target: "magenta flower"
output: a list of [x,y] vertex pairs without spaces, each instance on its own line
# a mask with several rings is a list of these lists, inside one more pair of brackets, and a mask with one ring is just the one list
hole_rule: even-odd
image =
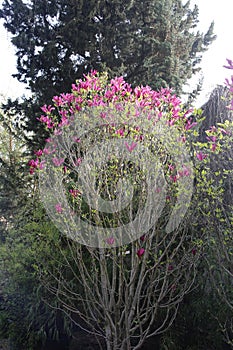
[[63,164],[64,160],[64,158],[58,159],[60,158],[53,158],[52,161],[55,166],[59,166]]
[[39,169],[41,170],[45,168],[45,162],[46,164],[45,160],[42,160],[39,165]]
[[55,205],[55,210],[56,208],[57,213],[61,214],[63,210],[61,204],[59,203]]
[[177,175],[173,176],[171,174],[170,179],[171,181],[175,183],[178,181],[178,176]]
[[213,143],[211,147],[211,151],[215,152],[215,151],[217,147],[216,143]]
[[110,245],[114,244],[115,240],[113,237],[110,237],[106,239],[106,243],[108,243]]
[[195,256],[197,252],[197,249],[195,248],[193,248],[192,251],[191,251],[193,256]]
[[182,166],[184,170],[183,171],[179,171],[178,173],[180,177],[187,176],[191,175],[190,174],[190,173],[189,169],[185,166],[184,165]]
[[130,145],[126,142],[125,141],[125,145],[127,149],[130,153],[137,147],[137,143],[134,143],[134,142]]
[[197,122],[193,122],[192,124],[192,119],[189,119],[186,124],[185,126],[185,130],[189,130],[190,129],[194,126],[197,125]]
[[226,59],[228,64],[229,65],[225,65],[222,67],[229,69],[233,69],[233,61],[229,59]]
[[202,153],[203,152],[198,152],[200,153],[196,153],[196,158],[197,156],[198,160],[202,161],[203,160],[207,157],[207,155]]
[[45,103],[45,105],[41,107],[41,110],[45,113],[50,113],[54,110],[56,109],[50,105],[48,107]]
[[144,248],[140,248],[139,250],[138,248],[137,254],[139,258],[141,258],[145,252],[145,249]]
[[116,134],[122,136],[124,136],[124,130],[122,129],[118,129],[120,130],[116,130]]
[[37,155],[39,157],[43,155],[43,152],[40,148],[39,150],[34,152],[36,156]]
[[75,161],[74,165],[77,166],[79,166],[82,162],[82,160],[83,159],[79,158]]
[[28,165],[33,168],[37,168],[39,164],[39,162],[38,158],[35,160],[31,159],[33,160],[29,160]]
[[69,192],[72,196],[72,197],[76,198],[77,196],[81,194],[79,190],[75,189],[70,189]]
[[46,124],[46,126],[50,129],[54,127],[54,123],[53,123],[52,119],[47,116],[42,115],[40,118],[37,118],[39,121],[45,124]]
[[140,239],[143,243],[144,242],[146,238],[146,235],[145,234],[141,236]]

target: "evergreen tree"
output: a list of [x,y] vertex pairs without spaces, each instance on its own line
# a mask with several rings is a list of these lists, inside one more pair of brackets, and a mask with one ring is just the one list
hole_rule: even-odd
[[39,111],[38,107],[46,103],[51,103],[51,98],[59,93],[69,91],[72,83],[93,68],[99,71],[107,70],[110,76],[123,75],[127,81],[134,86],[142,84],[149,85],[155,89],[168,85],[180,94],[184,85],[191,76],[199,70],[199,64],[203,53],[214,39],[212,23],[205,35],[196,30],[198,23],[198,8],[190,9],[189,1],[183,5],[181,0],[123,0],[104,1],[100,0],[81,1],[73,0],[31,0],[27,1],[19,0],[5,0],[0,11],[0,18],[4,19],[5,28],[12,34],[12,42],[16,49],[18,74],[14,74],[18,80],[26,83],[33,94],[33,98],[17,106],[29,119],[27,128],[38,132],[35,126]]
[[5,234],[5,230],[20,207],[24,206],[27,198],[32,189],[33,185],[32,181],[29,181],[29,178],[27,162],[28,162],[27,152],[23,135],[19,133],[19,128],[17,128],[18,120],[10,112],[5,114],[0,110],[0,131],[1,135],[0,144],[0,239],[3,239]]

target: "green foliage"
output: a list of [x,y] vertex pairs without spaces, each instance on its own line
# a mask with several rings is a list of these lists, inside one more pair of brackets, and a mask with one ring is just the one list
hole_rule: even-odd
[[1,266],[0,264],[1,278],[1,305],[0,334],[2,337],[11,339],[16,349],[24,349],[33,350],[38,343],[42,344],[48,339],[54,339],[59,340],[63,334],[69,335],[71,326],[68,320],[59,310],[59,301],[50,297],[41,283],[40,276],[42,265],[45,273],[45,269],[51,270],[56,263],[58,253],[55,248],[59,245],[60,240],[58,231],[50,222],[42,209],[37,202],[27,203],[27,205],[14,219],[14,227],[8,230],[4,244],[1,244],[0,248]]
[[110,77],[123,75],[134,87],[141,84],[151,86],[154,90],[166,86],[173,88],[180,95],[187,80],[200,69],[199,65],[202,55],[215,38],[212,23],[206,33],[197,32],[198,18],[198,9],[196,5],[192,10],[189,2],[183,5],[181,0],[163,0],[143,1],[137,0],[117,1],[75,1],[59,0],[54,2],[50,0],[34,1],[4,1],[0,14],[6,28],[12,35],[12,42],[16,49],[17,61],[17,79],[27,83],[34,97],[21,103],[16,103],[17,107],[28,117],[27,128],[36,132],[35,138],[40,139],[38,127],[35,122],[40,112],[38,105],[49,104],[53,96],[69,90],[72,83],[92,69],[100,71],[108,71]]

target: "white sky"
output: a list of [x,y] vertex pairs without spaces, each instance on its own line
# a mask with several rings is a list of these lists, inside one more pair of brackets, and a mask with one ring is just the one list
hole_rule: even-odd
[[[203,67],[204,82],[203,90],[197,102],[197,106],[206,101],[209,94],[217,84],[223,84],[226,77],[230,77],[230,71],[222,67],[224,66],[227,58],[233,59],[233,33],[232,26],[233,0],[223,0],[219,1],[209,0],[191,0],[191,6],[197,4],[199,8],[199,22],[198,30],[206,32],[212,20],[215,22],[215,34],[217,34],[217,38],[206,53],[204,55],[201,66]],[[11,74],[16,73],[16,58],[14,55],[14,49],[11,44],[9,35],[3,27],[3,20],[0,23],[0,42],[1,46],[0,63],[0,93],[7,97],[19,97],[24,91],[23,84],[18,83],[17,79],[12,79]],[[1,6],[2,0],[0,0],[0,4]]]

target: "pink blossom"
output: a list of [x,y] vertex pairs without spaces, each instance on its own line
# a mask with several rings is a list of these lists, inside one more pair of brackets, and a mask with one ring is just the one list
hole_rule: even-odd
[[55,205],[55,210],[56,208],[57,213],[61,214],[63,210],[61,204],[59,203]]
[[146,235],[145,234],[141,236],[140,239],[143,243],[144,242],[146,238]]
[[40,149],[34,152],[36,156],[37,155],[39,157],[43,155],[43,151]]
[[39,169],[41,170],[44,169],[46,161],[45,163],[45,160],[42,160],[39,165]]
[[51,149],[48,148],[44,148],[43,153],[46,155],[48,155],[52,153]]
[[54,123],[51,118],[50,118],[47,116],[42,115],[40,118],[37,118],[39,121],[45,124],[46,124],[46,126],[50,129],[54,127]]
[[79,190],[75,189],[70,189],[69,192],[72,196],[72,197],[76,198],[77,196],[81,194]]
[[171,174],[170,179],[171,181],[175,183],[178,181],[178,176],[177,175],[173,176]]
[[113,237],[110,237],[106,239],[106,243],[108,243],[110,245],[114,244],[115,240]]
[[190,129],[194,126],[197,125],[197,122],[192,122],[192,119],[188,119],[188,120],[185,126],[185,130],[189,130]]
[[53,111],[54,110],[56,109],[50,105],[48,107],[45,103],[45,105],[41,107],[41,110],[45,113],[49,113]]
[[185,166],[183,165],[182,167],[184,170],[178,172],[179,176],[181,177],[185,176],[189,176],[190,174],[190,173],[189,169]]
[[200,151],[199,153],[196,153],[196,157],[199,158],[197,159],[201,161],[205,159],[207,156],[208,155],[204,154]]
[[122,136],[124,136],[124,130],[122,129],[118,129],[117,131],[116,129],[116,134]]
[[172,171],[175,169],[175,166],[171,164],[169,164],[168,167],[169,170]]
[[139,258],[142,257],[145,252],[145,249],[143,248],[139,248],[137,252],[137,254]]
[[195,248],[193,248],[191,252],[193,256],[195,256],[197,252],[197,249]]
[[61,96],[54,96],[53,99],[53,101],[57,107],[61,107],[63,104],[63,98],[62,100]]
[[29,160],[28,165],[33,168],[37,168],[39,164],[39,160],[38,157],[35,161],[34,159]]
[[68,173],[67,172],[67,167],[65,166],[64,165],[63,170],[64,174]]
[[225,65],[222,67],[229,69],[233,69],[233,61],[229,59],[226,59],[228,64],[229,65]]
[[134,142],[130,145],[126,142],[125,141],[125,145],[127,149],[130,153],[137,147],[137,143],[134,143]]
[[215,152],[215,151],[217,147],[216,143],[213,143],[211,147],[211,151]]
[[55,157],[55,158],[52,159],[52,161],[55,166],[59,166],[63,164],[64,160],[64,158],[62,158],[60,159]]
[[58,125],[60,127],[67,125],[69,125],[69,122],[67,117],[66,116],[62,116],[61,121]]
[[119,77],[115,77],[115,78],[111,80],[112,89],[114,92],[115,93],[119,91],[120,91],[122,84],[126,83],[125,82],[123,77],[121,76]]
[[82,160],[83,159],[80,158],[76,159],[76,160],[74,164],[75,166],[79,166],[81,164]]
[[219,130],[220,132],[225,134],[229,134],[229,132],[222,128],[219,128]]
[[59,129],[55,129],[54,131],[54,135],[56,135],[57,136],[62,134],[62,131]]

